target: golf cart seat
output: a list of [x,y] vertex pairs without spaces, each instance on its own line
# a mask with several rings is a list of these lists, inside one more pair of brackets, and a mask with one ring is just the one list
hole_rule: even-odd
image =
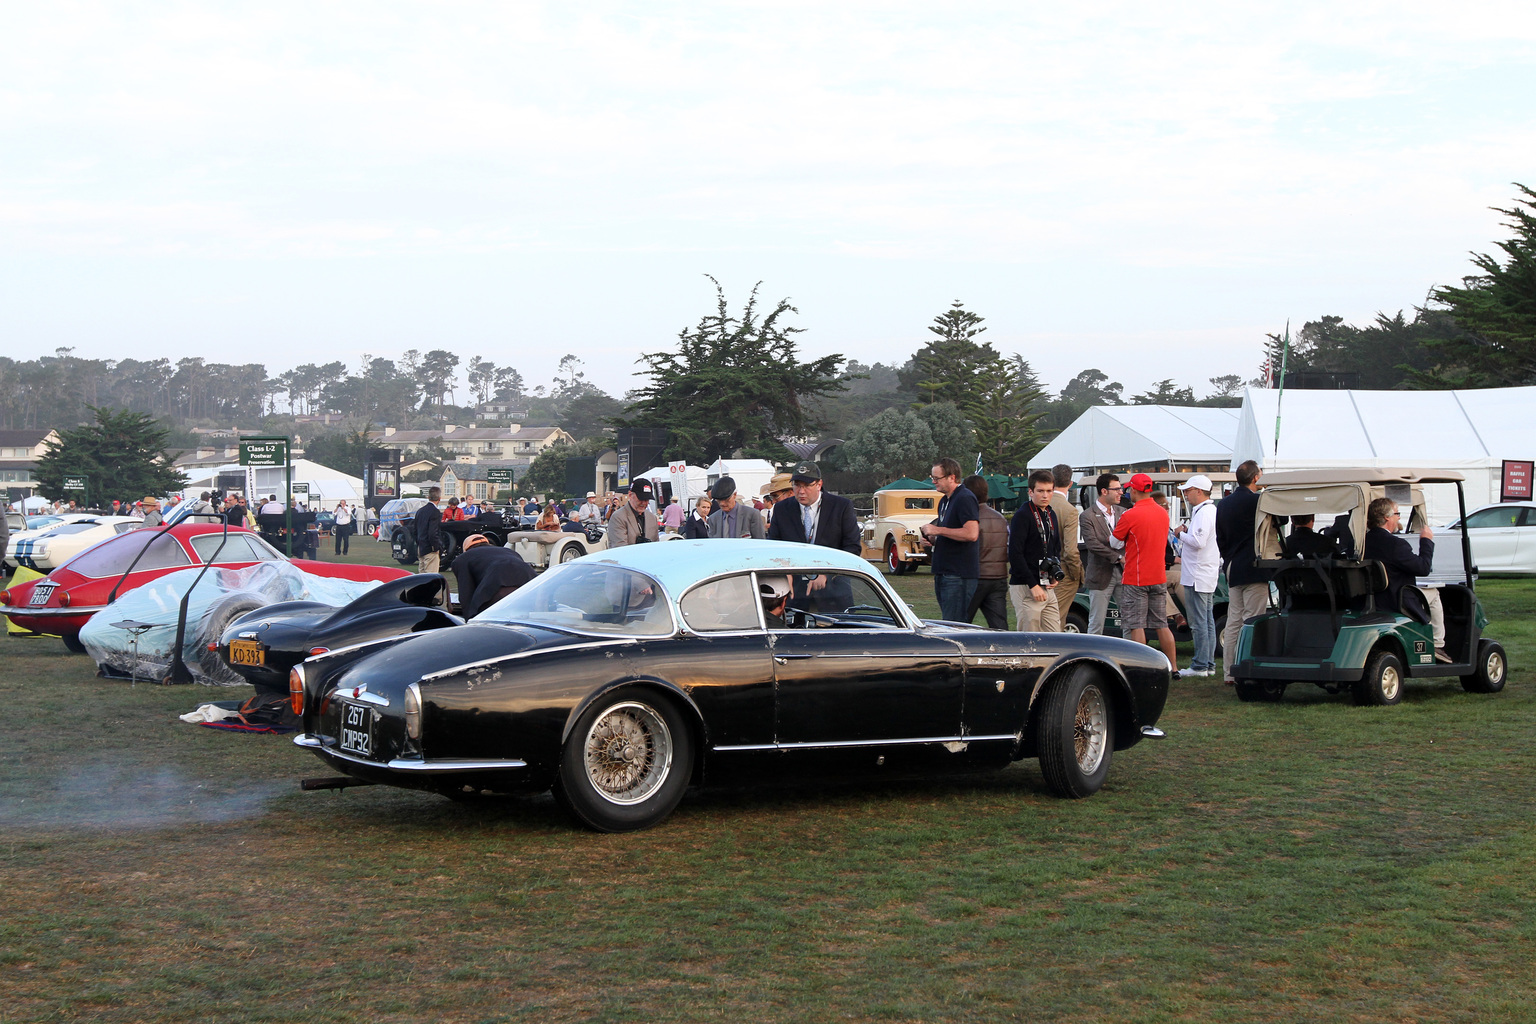
[[1279,594],[1281,615],[1266,616],[1254,621],[1253,653],[1258,656],[1324,659],[1332,653],[1339,634],[1342,614],[1352,612],[1354,622],[1392,621],[1392,612],[1376,610],[1373,595],[1386,587],[1386,570],[1378,561],[1345,561],[1323,558],[1303,561],[1283,560],[1260,562],[1260,567],[1274,569],[1274,583]]

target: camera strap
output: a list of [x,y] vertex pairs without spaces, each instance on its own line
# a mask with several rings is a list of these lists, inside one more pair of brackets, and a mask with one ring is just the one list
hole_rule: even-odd
[[1053,531],[1048,525],[1049,520],[1042,514],[1042,509],[1032,501],[1030,507],[1039,533],[1042,539],[1042,545],[1045,553],[1048,557],[1050,543],[1053,536]]

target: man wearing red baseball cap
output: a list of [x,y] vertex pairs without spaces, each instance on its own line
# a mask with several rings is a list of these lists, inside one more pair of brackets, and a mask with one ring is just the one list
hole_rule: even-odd
[[1146,630],[1155,628],[1160,646],[1172,669],[1177,669],[1177,655],[1173,635],[1167,624],[1167,573],[1164,559],[1170,523],[1168,512],[1151,499],[1154,484],[1146,473],[1137,473],[1130,478],[1129,485],[1135,505],[1119,517],[1111,534],[1125,543],[1125,564],[1119,600],[1121,626],[1130,640],[1146,643]]

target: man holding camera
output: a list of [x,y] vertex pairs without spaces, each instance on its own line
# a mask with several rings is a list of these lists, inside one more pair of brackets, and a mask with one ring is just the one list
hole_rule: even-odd
[[1009,593],[1015,612],[1017,630],[1028,632],[1056,632],[1061,630],[1061,613],[1055,598],[1056,584],[1066,576],[1061,560],[1062,534],[1058,519],[1051,505],[1055,487],[1051,470],[1037,470],[1029,475],[1029,501],[1014,514],[1009,531]]
[[1156,629],[1159,645],[1172,668],[1177,669],[1177,655],[1174,639],[1167,620],[1167,570],[1164,557],[1168,541],[1170,521],[1168,512],[1152,498],[1154,483],[1149,475],[1137,472],[1128,483],[1136,504],[1120,515],[1111,535],[1125,543],[1125,561],[1119,600],[1122,630],[1127,639],[1146,644],[1146,630]]

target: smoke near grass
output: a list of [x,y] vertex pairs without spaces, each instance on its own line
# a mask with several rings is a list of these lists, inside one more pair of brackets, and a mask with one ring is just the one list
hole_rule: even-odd
[[45,787],[34,778],[7,787],[0,795],[0,829],[30,829],[139,830],[194,823],[219,823],[261,817],[272,798],[291,788],[291,783],[261,782],[235,790],[188,776],[167,766],[148,771],[127,761],[104,761],[83,766]]

